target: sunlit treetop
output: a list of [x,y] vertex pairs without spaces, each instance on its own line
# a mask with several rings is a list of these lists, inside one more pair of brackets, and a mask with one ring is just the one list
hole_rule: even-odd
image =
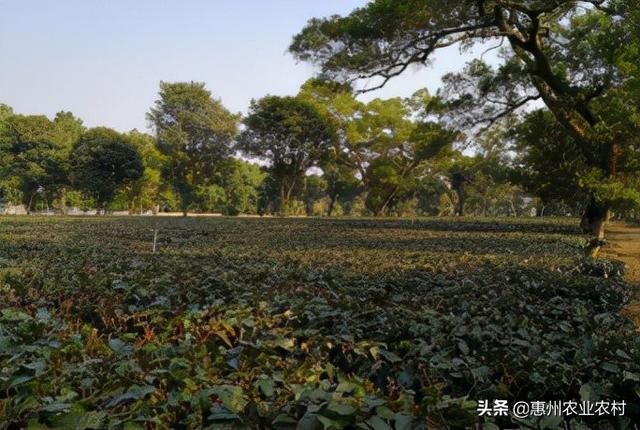
[[[637,2],[597,0],[585,1],[551,0],[539,1],[467,0],[376,0],[344,17],[314,18],[294,39],[290,49],[297,58],[318,64],[324,74],[336,79],[347,80],[379,78],[376,85],[368,89],[378,88],[413,65],[429,65],[435,50],[455,45],[464,49],[479,43],[503,44],[511,49],[504,56],[504,67],[497,71],[487,70],[483,74],[478,63],[469,72],[486,77],[490,71],[494,76],[481,82],[473,82],[476,89],[496,98],[488,101],[483,96],[483,102],[493,106],[484,113],[488,121],[507,108],[516,109],[533,100],[543,98],[546,104],[568,103],[568,111],[557,113],[564,125],[577,131],[579,122],[595,123],[594,115],[587,107],[588,103],[608,89],[621,83],[624,77],[620,72],[618,61],[629,35],[630,16],[637,6]],[[496,79],[505,85],[497,85]]]

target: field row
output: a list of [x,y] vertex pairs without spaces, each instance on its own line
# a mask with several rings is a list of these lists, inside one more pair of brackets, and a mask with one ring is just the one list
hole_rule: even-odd
[[[348,220],[292,219],[8,218],[0,220],[0,413],[0,428],[195,428],[404,429],[472,426],[480,421],[476,409],[478,400],[624,400],[631,404],[625,417],[573,421],[574,428],[623,428],[640,419],[637,400],[640,389],[640,345],[633,326],[618,314],[630,293],[617,263],[584,261],[585,238],[578,234],[574,220]],[[484,427],[513,425],[510,418],[490,418]],[[153,230],[158,231],[158,250],[152,254]],[[554,429],[562,423],[550,420],[542,424]]]

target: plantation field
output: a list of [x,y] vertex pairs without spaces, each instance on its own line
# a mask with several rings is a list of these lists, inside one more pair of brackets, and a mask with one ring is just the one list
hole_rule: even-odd
[[[573,418],[572,429],[627,428],[640,421],[640,341],[633,325],[618,314],[633,291],[623,280],[619,263],[585,261],[583,248],[588,241],[578,233],[577,220],[477,220],[429,219],[417,220],[319,219],[29,218],[0,218],[0,428],[125,428],[225,428],[374,429],[466,428],[478,423],[477,400],[626,400],[626,417]],[[484,428],[566,428],[559,418],[521,420],[487,417]],[[158,229],[157,253],[152,254],[153,229]]]

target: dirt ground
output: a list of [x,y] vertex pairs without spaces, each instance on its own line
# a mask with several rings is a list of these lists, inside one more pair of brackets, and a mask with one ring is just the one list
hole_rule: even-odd
[[[628,268],[627,278],[630,283],[640,286],[640,227],[621,224],[613,224],[607,227],[607,237],[608,245],[603,248],[602,253],[602,257],[616,259],[624,262]],[[635,300],[625,307],[623,314],[632,320],[640,330],[640,294]]]

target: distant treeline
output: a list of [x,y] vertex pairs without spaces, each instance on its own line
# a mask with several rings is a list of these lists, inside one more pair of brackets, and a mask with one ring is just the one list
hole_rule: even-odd
[[[505,216],[541,215],[581,215],[589,195],[577,182],[578,175],[566,161],[570,145],[557,145],[558,126],[546,110],[532,112],[516,125],[497,127],[473,140],[446,124],[447,103],[423,89],[409,98],[377,99],[367,103],[359,101],[350,87],[327,80],[311,79],[295,97],[268,96],[252,102],[247,117],[231,113],[199,82],[160,83],[159,97],[147,115],[153,135],[134,130],[125,134],[103,127],[88,129],[71,112],[60,112],[54,117],[16,115],[9,106],[0,105],[0,194],[5,205],[22,205],[27,212],[47,210],[65,213],[72,209],[114,211],[128,210],[131,214],[164,211],[240,214],[281,214],[325,216],[383,216],[458,215]],[[627,216],[634,216],[630,205]]]

